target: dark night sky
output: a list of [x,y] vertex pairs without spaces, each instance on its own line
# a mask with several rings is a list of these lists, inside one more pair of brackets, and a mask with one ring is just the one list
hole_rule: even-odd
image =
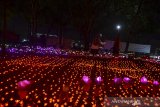
[[[22,38],[27,38],[27,36],[29,33],[29,29],[27,21],[23,18],[19,16],[16,16],[11,19],[10,19],[8,23],[8,27],[9,31],[12,31],[18,34]],[[113,38],[117,35],[116,24],[120,24],[122,27],[121,32],[120,30],[120,34],[121,38],[125,40],[125,36],[123,35],[126,35],[125,24],[125,23],[118,21],[107,23],[107,22],[104,21],[104,25],[106,23],[106,26],[100,29],[96,30],[96,32],[101,33],[103,34],[106,39],[115,39]],[[147,39],[156,39],[160,40],[160,37],[158,33],[153,33],[149,34],[144,32],[138,34],[139,39],[143,39],[145,38],[147,42]],[[80,40],[80,37],[76,37],[74,36],[77,35],[79,36],[79,33],[74,29],[70,27],[68,27],[64,30],[65,36],[69,38],[70,37],[74,39],[79,38]],[[41,33],[46,33],[47,29],[47,26],[45,25],[41,25],[43,26],[38,26],[38,31],[36,32]],[[51,32],[49,33],[52,34],[57,34],[56,28],[53,28]]]
[[[116,27],[117,24],[120,24],[122,27],[120,34],[122,41],[125,41],[126,39],[127,25],[126,20],[125,18],[127,17],[122,14],[118,15],[103,16],[98,20],[96,20],[96,23],[98,23],[92,32],[93,35],[97,33],[102,33],[106,39],[112,39],[112,41],[117,34]],[[160,13],[160,9],[156,7],[159,7],[159,0],[154,0],[153,4],[151,5],[150,4],[152,0],[146,0],[145,5],[147,6],[152,6],[151,9],[153,10],[149,11],[144,9],[145,12],[149,12],[148,13],[147,19],[149,16],[149,20],[147,26],[150,30],[151,23],[154,27],[152,31],[153,32],[148,32],[148,30],[142,30],[137,32],[133,38],[132,36],[132,41],[135,42],[149,43],[152,40],[160,40],[160,23],[159,25],[160,19],[160,14],[156,14],[159,13]],[[29,25],[25,18],[20,15],[16,15],[18,14],[14,15],[8,20],[8,27],[9,31],[12,31],[20,35],[21,39],[24,38],[26,38],[29,34]],[[65,27],[64,32],[64,36],[68,38],[79,39],[81,39],[80,34],[73,26],[68,25],[68,26]],[[40,24],[39,26],[38,24],[37,31],[39,33],[46,33],[47,31],[48,26],[45,24]],[[57,34],[57,30],[54,26],[50,32],[50,34]],[[0,22],[1,27],[2,25],[2,20]],[[2,19],[2,17],[0,18],[1,19]],[[19,9],[18,11],[20,11]],[[155,28],[156,26],[156,30]]]
[[[27,37],[29,34],[29,25],[26,20],[22,17],[18,16],[17,16],[13,17],[13,18],[9,20],[8,25],[8,30],[14,32],[19,35],[20,35],[20,37],[21,39],[26,38],[27,38]],[[80,39],[79,34],[77,31],[72,28],[68,26],[68,27],[64,29],[64,36],[68,38],[79,39]],[[37,30],[37,34],[38,33],[46,34],[47,30],[47,28],[48,26],[44,24],[45,25],[42,25],[38,26]],[[51,31],[50,30],[50,34],[57,34],[57,29],[53,27]],[[74,36],[76,35],[79,37]]]

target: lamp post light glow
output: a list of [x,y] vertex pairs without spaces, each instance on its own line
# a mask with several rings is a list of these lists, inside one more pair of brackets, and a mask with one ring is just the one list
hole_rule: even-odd
[[119,25],[117,25],[116,28],[118,31],[118,33],[121,28],[121,26]]
[[27,42],[28,40],[27,39],[23,39],[22,42]]

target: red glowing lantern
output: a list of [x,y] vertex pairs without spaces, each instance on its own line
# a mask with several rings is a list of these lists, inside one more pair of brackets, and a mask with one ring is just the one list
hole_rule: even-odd
[[21,99],[25,99],[28,93],[26,92],[28,91],[18,91],[18,94]]

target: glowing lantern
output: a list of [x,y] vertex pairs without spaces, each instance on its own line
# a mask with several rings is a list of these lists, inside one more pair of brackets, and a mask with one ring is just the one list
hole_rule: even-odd
[[27,80],[24,80],[23,83],[27,85],[31,84],[31,82]]
[[88,83],[89,81],[89,77],[87,76],[83,76],[82,79],[85,83]]
[[123,80],[125,83],[129,83],[130,82],[130,78],[128,77],[124,77]]
[[99,82],[103,81],[102,80],[102,79],[99,75],[99,78],[98,76],[96,80]]
[[148,83],[148,81],[146,77],[144,75],[140,80],[140,82],[144,84]]
[[68,92],[69,91],[69,87],[67,85],[63,85],[63,92]]
[[153,85],[158,86],[159,84],[159,82],[157,81],[153,81]]
[[25,99],[27,95],[27,91],[18,91],[18,95],[19,95],[21,99]]
[[18,82],[18,89],[24,89],[31,84],[31,82],[27,80],[23,80],[23,81]]
[[123,79],[115,77],[114,79],[114,83],[117,84],[121,84],[122,80]]

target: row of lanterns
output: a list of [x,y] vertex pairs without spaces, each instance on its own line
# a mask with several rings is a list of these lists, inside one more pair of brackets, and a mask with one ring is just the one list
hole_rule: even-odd
[[[115,77],[114,79],[114,83],[117,84],[121,84],[123,80],[124,83],[130,83],[131,81],[132,80],[128,77],[124,77],[122,81],[122,78]],[[144,76],[142,78],[141,76],[140,82],[143,84],[147,84],[148,83],[148,79]],[[85,83],[89,83],[90,79],[88,76],[83,76],[82,79]],[[102,83],[102,79],[99,75],[96,79],[96,82],[100,83],[101,81]],[[153,81],[153,85],[158,86],[159,84],[159,82],[155,80]]]

